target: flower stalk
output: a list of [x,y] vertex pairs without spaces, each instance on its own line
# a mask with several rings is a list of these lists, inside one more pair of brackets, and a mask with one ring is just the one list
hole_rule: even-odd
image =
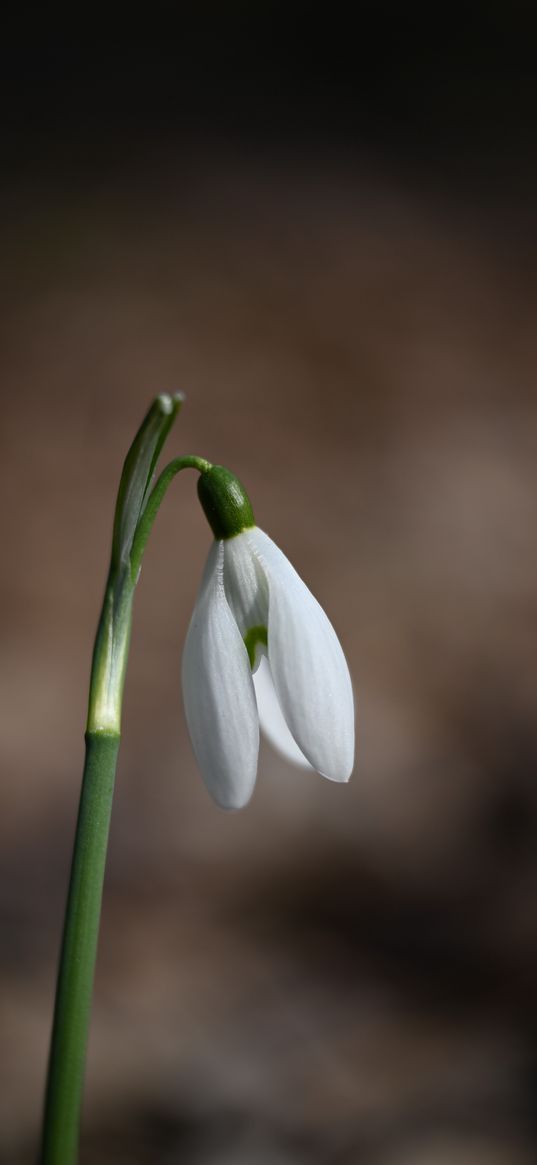
[[153,474],[163,444],[181,404],[181,397],[160,396],[155,399],[127,455],[118,491],[112,541],[111,563],[93,653],[85,743],[85,760],[59,966],[47,1080],[40,1165],[75,1165],[78,1157],[79,1130],[87,1044],[110,821],[120,740],[122,700],[129,649],[134,594],[140,571],[144,549],[161,502],[172,479],[182,468],[209,469],[209,463],[198,457],[179,458],[169,464],[153,487]]
[[72,1165],[77,1160],[80,1116],[88,1033],[101,908],[102,894],[117,760],[120,743],[120,733],[96,731],[86,733],[86,754],[60,961],[49,1063],[41,1160],[44,1165]]

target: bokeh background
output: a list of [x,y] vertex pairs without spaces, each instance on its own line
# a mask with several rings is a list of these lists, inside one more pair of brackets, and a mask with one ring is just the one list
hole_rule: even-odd
[[291,768],[263,745],[255,797],[246,812],[227,816],[211,803],[197,771],[185,727],[179,680],[181,650],[210,538],[189,474],[176,479],[152,534],[137,598],[105,896],[88,1069],[81,1163],[208,1165],[528,1165],[537,1148],[536,453],[535,81],[529,5],[483,5],[430,18],[361,4],[357,32],[342,26],[337,8],[316,27],[308,7],[185,6],[182,29],[54,30],[47,15],[13,48],[4,42],[1,331],[2,621],[0,879],[0,1161],[14,1165],[35,1161],[57,956],[82,764],[88,667],[107,566],[115,493],[124,453],[153,395],[181,388],[188,396],[166,453],[194,452],[229,465],[249,487],[259,524],[282,546],[331,616],[345,647],[357,688],[357,767],[348,788]]

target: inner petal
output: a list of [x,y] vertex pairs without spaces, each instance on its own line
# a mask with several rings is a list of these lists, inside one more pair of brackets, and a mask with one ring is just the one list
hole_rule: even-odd
[[252,656],[247,636],[251,635],[251,644],[255,663],[256,644],[266,643],[266,630],[268,622],[268,585],[260,562],[252,552],[244,535],[240,534],[224,542],[224,587],[227,600],[247,647],[252,665]]
[[293,737],[285,721],[277,696],[273,681],[268,659],[265,655],[260,661],[260,665],[253,678],[257,702],[260,724],[265,735],[275,749],[293,764],[310,769],[312,767],[303,754]]

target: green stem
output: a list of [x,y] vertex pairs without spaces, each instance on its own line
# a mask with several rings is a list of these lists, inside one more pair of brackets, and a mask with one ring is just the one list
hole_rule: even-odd
[[190,456],[175,459],[163,471],[152,489],[150,481],[162,444],[181,403],[179,397],[159,396],[153,403],[136,436],[125,461],[116,506],[111,565],[94,648],[86,736],[86,756],[61,950],[47,1081],[40,1165],[77,1165],[80,1116],[107,847],[120,736],[122,699],[129,647],[134,593],[145,546],[159,507],[172,479],[182,468],[193,468],[204,474],[211,464],[200,457]]
[[187,468],[192,468],[203,474],[212,468],[210,461],[192,454],[174,459],[164,468],[148,496],[143,512],[139,520],[132,546],[130,557],[132,583],[136,584],[139,574],[144,550],[157,513],[167,490],[171,482],[177,473]]
[[87,732],[86,737],[86,753],[82,788],[65,920],[56,997],[46,1096],[41,1165],[74,1165],[77,1160],[79,1125],[87,1040],[98,936],[104,874],[117,759],[120,741],[119,733]]
[[48,1071],[40,1165],[76,1165],[85,1064],[107,849],[120,735],[122,699],[129,646],[134,591],[128,570],[121,568],[115,574],[112,569],[107,584],[94,649],[90,686],[85,761],[60,957]]

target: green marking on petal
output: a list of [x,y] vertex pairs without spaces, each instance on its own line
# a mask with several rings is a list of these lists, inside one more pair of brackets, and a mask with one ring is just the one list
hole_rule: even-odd
[[267,628],[261,625],[257,625],[248,630],[244,637],[244,641],[248,654],[251,668],[253,669],[255,664],[256,648],[259,643],[267,646],[268,641]]

